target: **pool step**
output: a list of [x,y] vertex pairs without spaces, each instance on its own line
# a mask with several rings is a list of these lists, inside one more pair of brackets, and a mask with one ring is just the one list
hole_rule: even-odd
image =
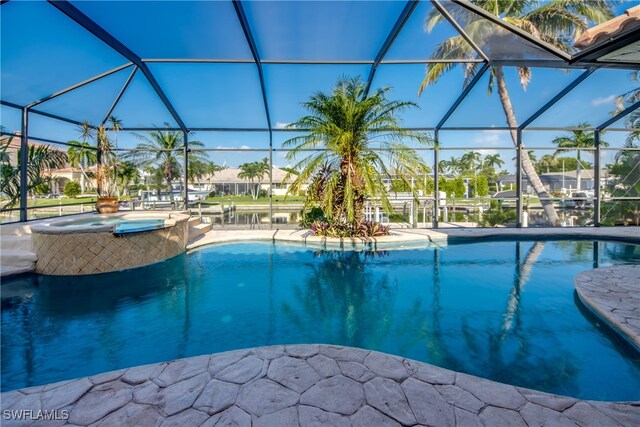
[[13,235],[9,234],[7,235],[2,235],[0,239],[0,246],[2,250],[18,249],[30,251],[32,249],[31,234],[17,235]]
[[37,258],[36,254],[30,251],[22,249],[6,249],[3,247],[0,253],[0,276],[3,277],[31,271],[35,269]]
[[211,230],[212,226],[211,224],[198,223],[197,225],[189,227],[189,241],[191,242],[196,238],[205,233]]
[[5,249],[3,248],[0,254],[0,264],[6,266],[26,266],[36,262],[37,258],[36,254],[30,251],[22,249]]
[[12,235],[17,236],[28,234],[30,235],[31,233],[30,225],[24,224],[8,224],[0,226],[0,234],[4,240],[4,236],[8,236]]
[[188,222],[189,227],[193,227],[198,225],[201,224],[201,218],[198,216],[194,216],[190,218]]
[[[19,274],[31,272],[35,270],[35,262],[33,265],[27,266],[10,266],[0,265],[0,277],[5,277],[17,275]],[[4,290],[2,294],[6,296]]]

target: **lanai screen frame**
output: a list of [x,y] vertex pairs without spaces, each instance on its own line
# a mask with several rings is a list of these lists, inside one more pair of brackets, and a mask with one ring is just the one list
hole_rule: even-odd
[[[572,56],[503,21],[498,17],[465,0],[448,0],[452,3],[486,19],[494,24],[545,51],[557,59],[548,64],[533,60],[529,61],[497,60],[488,57],[456,21],[442,4],[442,0],[428,0],[476,52],[479,58],[447,60],[384,60],[385,56],[421,0],[408,0],[379,50],[374,60],[269,60],[261,59],[252,30],[245,13],[242,0],[231,0],[253,59],[212,59],[208,58],[172,59],[143,59],[68,1],[64,0],[46,0],[51,5],[102,41],[129,61],[124,64],[25,105],[0,100],[0,105],[21,110],[21,165],[27,164],[28,139],[67,146],[71,144],[50,139],[29,137],[29,114],[35,114],[79,126],[79,121],[35,109],[38,105],[125,69],[132,69],[129,76],[102,120],[101,125],[105,124],[136,74],[141,72],[179,127],[122,127],[122,131],[142,131],[169,130],[182,132],[184,140],[184,199],[184,208],[188,209],[188,173],[189,133],[199,131],[232,132],[269,132],[269,225],[273,227],[273,183],[272,179],[273,161],[273,132],[301,132],[305,129],[275,129],[272,124],[262,64],[299,64],[330,65],[363,64],[371,66],[366,83],[367,94],[380,64],[481,63],[482,67],[465,87],[435,127],[415,127],[406,129],[434,132],[434,147],[425,149],[434,152],[434,213],[439,211],[439,171],[440,131],[502,130],[516,133],[516,228],[522,227],[522,214],[523,210],[521,153],[523,148],[522,135],[523,130],[546,130],[569,131],[578,129],[574,127],[529,127],[533,122],[568,94],[595,71],[602,68],[640,69],[640,63],[601,63],[590,57],[588,61],[582,60],[580,54]],[[220,64],[247,63],[256,65],[268,128],[187,127],[147,65],[149,63],[215,63]],[[515,66],[519,65],[582,69],[582,73],[516,128],[506,127],[447,127],[446,122],[492,65]],[[626,128],[613,128],[609,127],[640,107],[639,100],[596,127],[579,129],[594,132],[595,141],[594,154],[594,226],[599,228],[601,220],[600,134],[604,131],[630,131]],[[27,189],[27,168],[20,167],[20,222],[28,222]],[[432,228],[438,228],[438,215],[434,214]],[[2,132],[2,136],[13,136],[7,132]],[[205,151],[224,151],[219,149],[208,149]],[[607,49],[612,50],[620,46],[614,45]],[[118,149],[123,152],[132,149]],[[10,0],[2,0],[3,5]],[[477,147],[458,147],[463,149]]]

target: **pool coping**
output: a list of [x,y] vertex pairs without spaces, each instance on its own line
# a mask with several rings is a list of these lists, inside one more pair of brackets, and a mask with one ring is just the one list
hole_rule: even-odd
[[199,425],[282,426],[331,425],[335,426],[386,425],[398,426],[421,425],[534,425],[623,426],[640,424],[640,402],[606,402],[582,400],[499,383],[409,359],[368,350],[333,345],[309,344],[305,345],[285,345],[237,350],[124,369],[78,379],[6,392],[0,394],[4,425],[23,425],[22,421],[10,418],[11,414],[37,414],[46,411],[57,416],[59,425],[66,422],[76,425]]
[[575,277],[574,282],[576,292],[582,304],[586,307],[609,327],[631,344],[640,353],[640,265],[621,265],[617,266],[600,268],[584,272]]
[[269,230],[226,230],[214,229],[197,237],[187,245],[187,251],[211,244],[250,241],[263,241],[299,243],[306,246],[324,249],[365,250],[392,249],[399,249],[420,246],[425,244],[445,245],[450,242],[489,239],[511,239],[515,238],[536,239],[601,239],[640,244],[640,227],[609,227],[605,228],[521,228],[517,229],[499,228],[462,228],[432,229],[391,229],[391,235],[372,238],[332,238],[313,236],[309,230],[300,229],[296,230],[273,229]]

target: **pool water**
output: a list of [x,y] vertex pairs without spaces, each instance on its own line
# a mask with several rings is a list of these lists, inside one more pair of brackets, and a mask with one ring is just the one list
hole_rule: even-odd
[[151,266],[109,274],[77,277],[29,276],[2,281],[2,391],[41,384],[132,366],[247,347],[296,343],[331,343],[383,351],[510,384],[587,399],[606,400],[640,400],[640,355],[592,316],[577,300],[573,286],[574,275],[593,267],[640,262],[640,246],[620,243],[580,241],[514,242],[487,242],[372,253],[328,251],[272,243],[242,243],[211,246]]

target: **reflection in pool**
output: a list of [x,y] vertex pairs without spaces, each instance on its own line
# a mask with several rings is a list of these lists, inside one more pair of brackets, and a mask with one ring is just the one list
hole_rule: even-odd
[[640,246],[620,243],[577,241],[552,241],[544,242],[489,242],[373,253],[310,250],[304,247],[262,243],[230,244],[204,248],[155,265],[124,272],[76,278],[27,276],[2,282],[2,390],[68,379],[125,367],[246,347],[293,343],[333,343],[388,352],[499,381],[577,397],[606,400],[640,400],[640,356],[581,308],[574,296],[572,277],[597,263],[602,266],[640,261]]

